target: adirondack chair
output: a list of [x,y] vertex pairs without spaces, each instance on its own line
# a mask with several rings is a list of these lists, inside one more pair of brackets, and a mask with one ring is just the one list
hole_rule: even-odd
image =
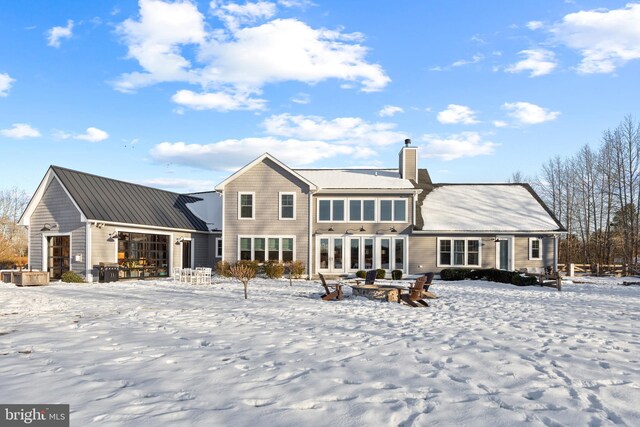
[[429,304],[423,300],[423,293],[425,284],[427,280],[427,276],[420,276],[415,283],[413,287],[409,287],[409,293],[401,295],[401,300],[407,304],[413,307],[417,307],[422,306],[429,307]]
[[375,283],[377,271],[375,270],[368,270],[365,277],[365,285],[372,285]]
[[434,299],[438,298],[436,294],[428,290],[431,284],[434,277],[434,272],[430,272],[425,274],[426,280],[425,286],[423,292],[423,297],[425,298]]
[[[321,283],[325,290],[325,295],[322,296],[322,300],[327,301],[336,299],[341,300],[343,295],[342,288],[342,284],[337,282],[333,282],[327,283],[322,273],[318,273]],[[332,292],[330,288],[334,289]]]

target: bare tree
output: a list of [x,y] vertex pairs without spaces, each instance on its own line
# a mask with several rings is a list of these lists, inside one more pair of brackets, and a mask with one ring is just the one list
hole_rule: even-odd
[[26,255],[27,247],[27,234],[25,229],[18,225],[18,221],[29,201],[29,195],[23,190],[14,187],[9,189],[0,190],[0,234],[2,238],[0,241],[1,251],[4,256],[0,259],[6,262]]

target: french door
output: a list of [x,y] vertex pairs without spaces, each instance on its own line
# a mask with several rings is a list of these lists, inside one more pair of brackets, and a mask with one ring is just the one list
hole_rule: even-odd
[[70,270],[70,236],[66,235],[62,236],[47,236],[47,268],[50,278],[54,280],[60,279],[63,273]]
[[319,238],[317,242],[318,252],[319,257],[318,262],[318,272],[325,273],[337,273],[345,271],[344,258],[344,237],[332,237],[328,236]]

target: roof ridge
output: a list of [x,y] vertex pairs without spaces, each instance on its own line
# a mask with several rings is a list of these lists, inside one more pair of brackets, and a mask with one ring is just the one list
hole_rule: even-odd
[[361,168],[354,167],[350,168],[294,168],[291,170],[300,171],[312,171],[319,170],[317,171],[334,170],[353,170],[357,171],[366,170],[382,170],[397,171],[400,169],[396,168]]
[[176,195],[181,196],[189,196],[195,193],[180,193],[162,189],[155,187],[145,185],[117,179],[107,177],[77,170],[59,166],[55,165],[50,166],[55,172],[55,169],[60,169],[75,173],[94,177],[111,181],[140,187],[144,188]]

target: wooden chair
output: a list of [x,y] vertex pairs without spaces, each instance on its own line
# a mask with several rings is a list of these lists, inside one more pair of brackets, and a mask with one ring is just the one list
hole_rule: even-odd
[[[327,301],[336,299],[341,300],[343,295],[342,288],[343,284],[336,282],[327,283],[322,273],[317,273],[325,290],[325,295],[322,296],[322,300]],[[335,289],[331,291],[330,287]]]
[[365,279],[365,285],[372,285],[375,283],[377,271],[375,270],[371,270],[367,271]]
[[434,299],[438,298],[436,294],[428,290],[431,284],[434,277],[434,273],[432,272],[428,272],[430,273],[425,273],[426,281],[425,286],[423,292],[423,297],[426,298],[430,299]]
[[413,287],[409,287],[409,293],[401,296],[401,300],[407,304],[413,307],[417,307],[422,306],[429,307],[429,304],[423,300],[423,293],[425,284],[427,280],[427,276],[420,276],[415,283]]

